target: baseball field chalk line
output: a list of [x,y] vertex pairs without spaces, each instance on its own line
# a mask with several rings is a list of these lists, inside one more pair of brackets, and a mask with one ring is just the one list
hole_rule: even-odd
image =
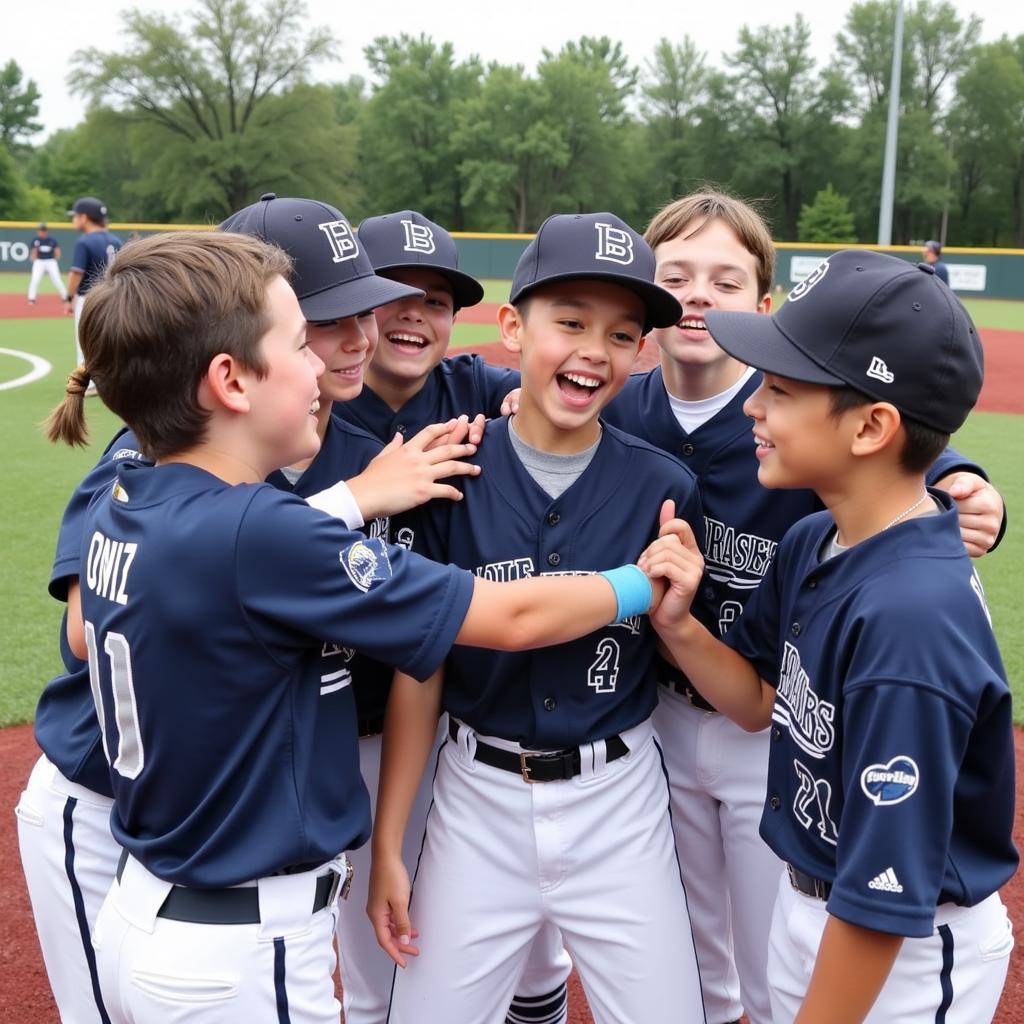
[[0,347],[0,354],[7,355],[25,360],[31,364],[32,368],[29,372],[13,380],[0,383],[0,390],[5,390],[27,385],[46,376],[52,369],[52,364],[45,359],[27,352]]

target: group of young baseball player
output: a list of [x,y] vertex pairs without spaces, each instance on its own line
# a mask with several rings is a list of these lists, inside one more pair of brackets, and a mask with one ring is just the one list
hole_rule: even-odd
[[[124,425],[70,499],[60,527],[49,592],[67,605],[60,641],[65,672],[44,688],[35,719],[41,755],[17,808],[22,859],[49,979],[64,1022],[338,1022],[337,963],[347,1024],[559,1024],[567,1019],[567,977],[575,966],[597,1024],[845,1024],[979,1024],[995,1014],[1014,938],[998,889],[1015,873],[1012,702],[973,558],[992,550],[1005,528],[1004,504],[981,468],[948,446],[982,388],[982,345],[966,310],[933,271],[878,252],[845,249],[826,260],[771,313],[775,250],[761,215],[740,199],[710,189],[670,202],[640,235],[610,212],[550,216],[521,255],[497,329],[519,372],[447,352],[456,313],[484,298],[445,229],[410,209],[351,224],[327,203],[266,195],[210,232],[174,232],[129,242],[91,290],[79,323],[83,357],[47,427],[53,440],[85,443],[84,394],[91,384]],[[645,343],[661,350],[655,370],[630,372]]]

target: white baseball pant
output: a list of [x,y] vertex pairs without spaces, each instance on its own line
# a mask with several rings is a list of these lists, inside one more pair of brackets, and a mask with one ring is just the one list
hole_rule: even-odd
[[73,301],[76,357],[76,367],[84,365],[84,356],[81,347],[79,337],[79,323],[86,296],[80,294],[76,294]]
[[662,741],[671,794],[672,821],[682,876],[686,887],[691,925],[699,964],[708,1024],[737,1021],[745,1010],[751,1024],[771,1024],[766,970],[768,937],[781,862],[758,834],[765,799],[770,730],[747,733],[726,716],[695,708],[685,696],[659,685],[659,702],[652,719]]
[[100,980],[111,1024],[222,1024],[226,1021],[288,1021],[292,1024],[339,1024],[341,1008],[335,996],[333,943],[337,899],[313,913],[318,877],[329,871],[343,872],[342,858],[313,871],[262,878],[243,887],[256,889],[260,921],[249,924],[200,923],[168,919],[157,914],[172,890],[171,884],[153,875],[131,856],[127,858],[120,880],[115,881],[101,909],[93,934]]
[[20,853],[45,967],[63,1024],[98,1024],[105,1020],[90,935],[102,903],[112,883],[121,849],[111,835],[109,822],[112,800],[67,780],[43,754],[35,764],[16,808]]
[[[669,818],[667,781],[649,720],[622,735],[630,753],[607,763],[604,740],[581,747],[583,773],[569,780],[528,785],[521,775],[475,762],[476,732],[460,724],[458,740],[443,745],[409,914],[419,933],[420,955],[396,972],[389,1024],[417,1024],[425,1020],[497,1024],[503,1020],[537,933],[546,922],[557,926],[576,965],[596,1024],[627,1021],[657,1024],[705,1024],[699,978]],[[518,744],[480,735],[479,741],[519,752]]]
[[[379,945],[366,911],[372,845],[368,843],[347,855],[356,869],[349,898],[339,904],[337,928],[338,953],[346,1024],[386,1024],[395,964]],[[565,1020],[564,987],[572,965],[556,929],[549,927],[541,931],[532,947],[526,971],[517,991],[519,999],[558,993],[551,998],[563,1005],[561,1011],[545,1017],[536,1024],[560,1024]],[[412,877],[419,857],[431,794],[439,746],[447,734],[448,716],[442,714],[434,748],[409,817],[403,844],[403,859]],[[379,786],[381,735],[359,739],[360,768],[374,807]]]
[[[998,894],[994,894],[971,909],[949,904],[938,906],[932,936],[905,939],[890,974],[864,1024],[932,1024],[941,1019],[947,1024],[987,1024],[994,1016],[1004,984],[1013,943],[1012,927]],[[777,901],[771,929],[768,972],[774,1024],[792,1024],[807,991],[824,928],[829,917],[825,901],[794,891],[784,871],[777,888]]]
[[27,299],[33,303],[37,297],[39,285],[44,275],[48,275],[62,298],[66,297],[67,293],[61,277],[58,261],[54,259],[37,259],[32,261],[28,294]]

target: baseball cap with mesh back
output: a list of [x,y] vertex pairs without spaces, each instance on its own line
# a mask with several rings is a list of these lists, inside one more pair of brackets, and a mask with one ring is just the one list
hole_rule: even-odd
[[279,198],[273,193],[265,193],[259,201],[234,213],[219,225],[218,230],[251,235],[279,246],[292,257],[294,265],[291,283],[306,321],[328,321],[366,313],[378,306],[407,296],[422,295],[422,291],[376,275],[370,259],[345,216],[334,207],[318,201],[298,198]]
[[976,328],[956,295],[935,275],[932,265],[915,265],[885,253],[853,249],[834,253],[794,288],[781,308],[771,315],[709,310],[704,317],[711,336],[728,354],[758,369],[790,379],[832,386],[849,385],[876,400],[890,403],[906,416],[943,433],[953,433],[963,424],[979,395],[983,379],[983,351]]
[[106,205],[99,199],[95,197],[86,196],[78,199],[67,213],[68,217],[80,213],[84,214],[94,221],[97,222],[105,221],[108,213]]

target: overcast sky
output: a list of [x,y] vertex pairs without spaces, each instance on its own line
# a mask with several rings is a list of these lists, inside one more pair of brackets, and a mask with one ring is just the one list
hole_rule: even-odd
[[[687,34],[708,54],[710,64],[721,66],[721,52],[734,50],[740,26],[785,25],[800,11],[811,26],[813,53],[823,63],[832,53],[834,36],[841,28],[853,0],[720,0],[716,3],[700,0],[652,3],[647,0],[598,4],[593,0],[498,0],[491,10],[479,0],[384,0],[380,2],[343,3],[338,0],[307,0],[311,25],[328,25],[341,43],[336,63],[318,66],[314,78],[329,81],[367,73],[361,50],[376,36],[426,32],[437,41],[452,41],[459,59],[475,53],[485,60],[534,67],[544,48],[557,49],[565,42],[585,34],[619,39],[632,60],[642,65],[662,35],[678,41]],[[122,43],[119,12],[130,7],[172,15],[193,9],[195,0],[94,0],[90,3],[79,0],[5,0],[0,48],[0,65],[13,57],[41,91],[40,117],[46,129],[35,141],[39,141],[55,129],[74,125],[84,116],[84,101],[68,92],[65,80],[73,51],[90,45],[115,51]],[[952,0],[964,17],[974,12],[983,19],[983,41],[1024,34],[1024,4],[995,0]]]

